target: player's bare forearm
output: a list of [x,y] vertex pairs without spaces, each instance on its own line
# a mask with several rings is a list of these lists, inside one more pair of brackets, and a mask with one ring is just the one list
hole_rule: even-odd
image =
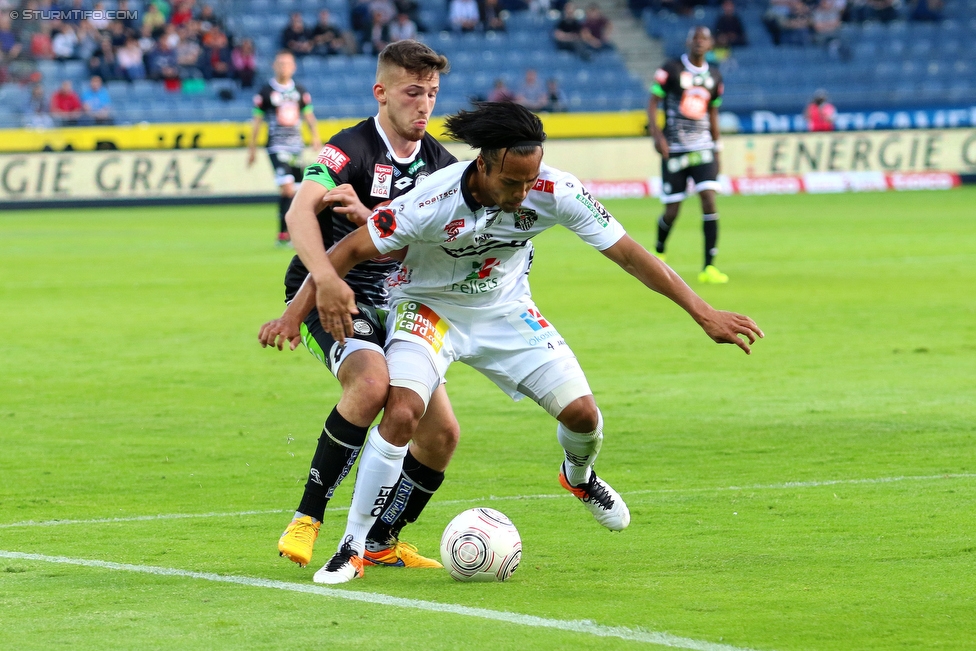
[[337,342],[344,343],[345,339],[353,335],[352,315],[359,312],[355,299],[355,294],[342,279],[356,264],[377,256],[379,252],[373,244],[368,231],[364,228],[360,228],[348,235],[333,247],[328,254],[334,271],[333,276],[315,277],[316,304],[322,326]]
[[667,297],[684,309],[699,325],[712,340],[718,343],[728,343],[735,344],[748,354],[752,351],[749,345],[765,335],[750,317],[734,313],[716,310],[699,296],[669,267],[641,246],[626,234],[622,239],[603,253],[650,289]]
[[299,257],[312,276],[317,282],[335,274],[325,248],[317,216],[322,207],[322,199],[327,191],[325,187],[313,181],[302,181],[286,215],[286,220],[293,245]]

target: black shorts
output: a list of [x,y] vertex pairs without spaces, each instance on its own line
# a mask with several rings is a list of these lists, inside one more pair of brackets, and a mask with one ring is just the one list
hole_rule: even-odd
[[662,189],[660,199],[665,204],[676,203],[684,200],[688,195],[688,182],[690,178],[694,183],[694,192],[699,192],[703,190],[720,190],[720,185],[717,180],[718,172],[718,164],[711,149],[702,151],[678,153],[672,155],[667,159],[662,159]]
[[383,356],[386,337],[385,322],[387,311],[359,303],[359,314],[353,316],[353,326],[354,334],[352,338],[346,338],[345,344],[341,345],[322,327],[317,309],[313,309],[304,320],[301,327],[302,342],[313,355],[327,366],[332,373],[338,377],[339,369],[345,357],[358,350],[372,350]]
[[302,153],[280,152],[268,152],[275,175],[275,181],[276,185],[281,186],[291,182],[298,183],[302,180],[303,169],[302,166]]

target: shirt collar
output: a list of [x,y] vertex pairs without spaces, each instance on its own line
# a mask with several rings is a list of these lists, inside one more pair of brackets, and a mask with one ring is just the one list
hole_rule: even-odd
[[475,160],[470,163],[463,173],[461,178],[460,187],[462,196],[466,204],[471,211],[475,212],[483,207],[472,195],[468,182],[469,175],[477,172]]
[[386,133],[380,125],[379,113],[373,119],[375,128],[386,146],[390,155],[394,161],[402,165],[409,164],[413,162],[419,154],[422,144],[422,140],[416,142],[416,146],[412,154],[405,158],[398,157],[393,148]]
[[688,58],[687,54],[681,54],[681,60],[684,66],[689,70],[694,73],[699,74],[703,73],[709,70],[709,65],[707,61],[703,61],[703,65],[699,67],[692,64]]

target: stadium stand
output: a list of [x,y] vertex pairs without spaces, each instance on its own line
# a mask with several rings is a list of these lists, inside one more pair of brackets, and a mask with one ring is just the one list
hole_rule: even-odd
[[[976,0],[948,0],[941,21],[909,21],[911,7],[906,7],[898,19],[885,23],[879,21],[849,22],[843,24],[829,43],[796,45],[783,43],[777,46],[763,21],[767,6],[753,4],[738,9],[749,40],[748,46],[733,48],[719,64],[726,81],[725,110],[740,112],[761,110],[797,112],[818,88],[826,89],[835,105],[845,110],[876,110],[941,106],[967,106],[976,103],[976,70],[965,46],[976,37]],[[719,14],[718,7],[697,7],[689,17],[645,7],[640,15],[649,36],[664,39],[666,54],[676,56],[684,51],[684,40],[688,30],[694,24],[714,25]]]
[[[594,111],[640,109],[647,103],[643,82],[628,71],[619,55],[611,50],[595,53],[587,63],[569,53],[555,50],[550,37],[554,20],[525,11],[511,15],[505,32],[456,33],[446,30],[447,3],[440,0],[424,0],[418,15],[428,31],[419,37],[452,60],[452,72],[443,82],[436,113],[447,114],[469,105],[471,98],[485,98],[494,80],[500,77],[516,88],[529,67],[537,69],[543,79],[557,79],[566,97],[569,111]],[[180,121],[249,120],[253,91],[242,87],[233,79],[203,78],[199,84],[168,86],[157,80],[107,80],[116,124],[144,121]],[[299,57],[296,78],[310,90],[318,117],[350,118],[374,114],[376,105],[370,90],[375,69],[375,55],[354,54],[325,56],[311,55]],[[281,42],[281,34],[297,4],[291,0],[225,0],[214,4],[228,34],[238,42],[248,37],[255,43],[258,63],[258,82],[271,76],[270,63]],[[23,126],[32,83],[42,83],[47,97],[67,78],[79,92],[87,85],[90,73],[85,60],[32,60],[28,71],[0,86],[0,127]],[[319,8],[328,8],[340,28],[350,29],[351,6],[344,0],[301,3],[305,25],[314,25]],[[142,3],[132,2],[129,7],[139,8]]]

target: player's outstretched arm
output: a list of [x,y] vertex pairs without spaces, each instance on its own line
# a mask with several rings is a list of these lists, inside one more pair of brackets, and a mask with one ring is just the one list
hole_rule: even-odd
[[324,283],[313,277],[316,289],[316,303],[323,328],[338,342],[344,343],[346,337],[354,334],[352,327],[352,315],[358,313],[354,293],[342,279],[355,265],[379,255],[367,229],[359,228],[345,237],[330,250],[328,255],[334,269],[334,274],[332,278],[325,277]]
[[669,298],[688,312],[712,340],[718,343],[730,343],[736,345],[748,354],[752,353],[749,345],[765,335],[755,322],[747,316],[731,312],[716,310],[695,293],[671,268],[650,253],[628,235],[602,253],[649,288]]
[[301,324],[310,311],[315,308],[315,286],[309,274],[293,299],[287,306],[282,316],[264,324],[259,331],[259,341],[263,347],[272,346],[282,350],[286,340],[289,344],[290,350],[294,350],[301,341]]

